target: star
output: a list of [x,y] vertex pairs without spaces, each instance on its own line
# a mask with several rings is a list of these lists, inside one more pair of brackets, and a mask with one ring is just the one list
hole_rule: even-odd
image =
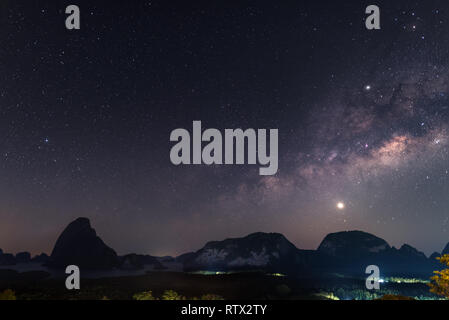
[[342,203],[341,201],[336,204],[338,205],[336,205],[338,210],[342,210],[345,209],[345,205],[343,201]]

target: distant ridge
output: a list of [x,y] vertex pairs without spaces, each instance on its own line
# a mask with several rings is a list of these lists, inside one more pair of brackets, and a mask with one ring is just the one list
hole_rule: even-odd
[[105,244],[92,227],[88,218],[78,218],[69,224],[57,239],[51,255],[42,254],[32,258],[29,253],[23,252],[16,255],[5,253],[0,248],[0,265],[12,265],[32,262],[46,265],[52,268],[64,268],[73,263],[81,268],[91,270],[105,270],[110,269],[139,270],[151,265],[154,269],[165,269],[167,264],[180,264],[184,271],[257,271],[286,274],[296,276],[312,274],[338,273],[363,275],[367,265],[373,264],[378,265],[382,272],[391,274],[416,275],[424,274],[429,275],[440,267],[436,259],[439,255],[449,253],[449,242],[441,253],[435,252],[428,258],[421,252],[406,243],[400,249],[390,246],[384,239],[362,231],[346,231],[327,234],[316,250],[300,250],[282,234],[257,232],[241,238],[233,238],[220,241],[211,241],[198,251],[186,253],[176,258],[166,257],[161,258],[133,253],[119,257],[114,250]]
[[435,254],[430,258],[426,258],[425,254],[406,244],[399,249],[392,247],[384,240],[371,234],[361,231],[347,231],[328,234],[322,241],[317,250],[302,250],[297,248],[281,234],[263,233],[254,233],[242,238],[238,238],[209,242],[202,249],[183,257],[184,269],[188,271],[198,270],[231,271],[254,269],[266,272],[278,272],[298,276],[324,272],[357,275],[364,274],[366,267],[372,264],[378,265],[383,272],[393,274],[413,275],[430,274],[438,267]]

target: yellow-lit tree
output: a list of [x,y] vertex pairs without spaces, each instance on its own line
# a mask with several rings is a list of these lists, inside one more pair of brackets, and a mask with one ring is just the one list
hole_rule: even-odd
[[162,300],[187,300],[185,296],[183,296],[172,290],[165,290],[162,296]]
[[14,291],[8,289],[1,292],[0,293],[0,300],[16,300],[16,297]]
[[147,291],[145,292],[138,293],[134,295],[133,294],[133,299],[136,300],[158,300],[153,296],[152,291]]
[[431,282],[429,284],[430,290],[431,292],[444,297],[449,298],[449,253],[437,258],[440,263],[447,267],[447,268],[440,271],[434,271],[434,276],[430,278]]

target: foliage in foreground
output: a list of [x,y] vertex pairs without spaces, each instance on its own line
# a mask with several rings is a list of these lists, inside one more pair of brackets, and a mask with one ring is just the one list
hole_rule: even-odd
[[379,299],[375,299],[378,300],[416,300],[412,297],[408,297],[399,295],[385,295]]
[[430,278],[431,282],[428,284],[432,293],[449,298],[449,257],[449,253],[437,258],[440,263],[447,267],[446,269],[439,271],[434,271],[434,276]]
[[180,294],[173,290],[165,290],[160,299],[158,298],[153,296],[152,291],[147,291],[139,293],[133,295],[133,299],[136,300],[225,300],[221,296],[213,294],[206,294],[201,296],[200,298],[194,297],[190,299]]
[[153,296],[152,291],[146,291],[144,292],[138,293],[133,295],[133,299],[136,300],[158,300]]
[[9,289],[0,292],[0,300],[16,300],[15,292]]

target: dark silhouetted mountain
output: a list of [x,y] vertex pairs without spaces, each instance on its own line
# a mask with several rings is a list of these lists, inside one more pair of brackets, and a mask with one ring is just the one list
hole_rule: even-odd
[[437,252],[434,252],[429,258],[430,263],[432,266],[432,270],[440,270],[444,269],[444,266],[436,259],[439,257],[441,257],[441,254]]
[[320,245],[318,251],[327,256],[329,270],[334,270],[337,272],[342,272],[358,274],[363,274],[365,269],[369,265],[376,265],[380,268],[381,272],[394,274],[397,273],[409,272],[409,274],[415,274],[428,273],[435,266],[425,255],[425,254],[406,244],[402,246],[399,250],[391,246],[384,240],[371,234],[359,231],[346,231],[327,235]]
[[407,244],[405,244],[399,249],[399,253],[402,257],[407,258],[411,258],[421,260],[426,260],[427,258],[424,253],[423,253],[419,251],[415,248]]
[[162,263],[171,263],[176,262],[176,259],[171,256],[165,256],[161,257],[156,257],[157,260]]
[[317,250],[299,250],[281,234],[255,233],[243,238],[229,239],[222,241],[209,242],[199,251],[178,257],[177,261],[182,262],[186,271],[219,271],[262,270],[266,272],[283,273],[299,276],[314,274],[339,273],[365,276],[366,267],[370,265],[377,265],[383,274],[407,275],[430,274],[435,270],[435,263],[426,257],[423,253],[408,245],[404,245],[399,249],[392,247],[384,240],[371,234],[359,231],[350,231],[330,234],[325,237]]
[[371,234],[359,231],[349,231],[343,232],[333,233],[326,236],[319,246],[318,251],[327,255],[330,256],[342,258],[355,258],[381,252],[391,249],[390,245],[386,241]]
[[28,252],[19,252],[21,253],[17,253],[15,257],[17,263],[29,263],[31,260],[31,254]]
[[146,266],[152,266],[156,269],[164,269],[164,266],[159,262],[157,258],[149,255],[129,254],[122,257],[119,257],[120,261],[120,267],[121,269],[130,270],[138,270],[142,269]]
[[186,261],[190,260],[193,256],[194,257],[196,253],[194,252],[187,252],[189,253],[182,254],[176,257],[175,260],[176,262],[183,263]]
[[273,233],[254,233],[242,238],[227,239],[223,241],[215,241],[207,243],[205,247],[194,253],[183,257],[178,257],[177,261],[183,261],[185,270],[191,271],[196,270],[218,271],[241,270],[262,270],[268,272],[291,273],[296,273],[303,269],[307,264],[307,260],[313,259],[314,252],[307,251],[298,249],[281,234]]
[[403,271],[407,271],[411,274],[419,274],[430,273],[433,271],[436,264],[425,256],[425,254],[410,246],[406,244],[399,249],[393,248],[377,258],[385,270],[392,273],[402,273]]
[[6,253],[2,253],[4,254],[0,255],[0,265],[7,266],[15,265],[16,264],[16,260],[13,254]]
[[51,254],[51,259],[48,266],[58,268],[64,268],[69,265],[76,265],[81,268],[90,269],[109,269],[118,266],[119,261],[116,252],[105,244],[97,235],[95,230],[91,227],[89,219],[85,218],[78,218],[67,226],[58,239]]
[[[87,218],[79,218],[67,226],[58,239],[50,257],[44,253],[31,259],[29,253],[20,253],[15,257],[0,250],[0,265],[12,265],[29,261],[42,263],[50,267],[63,268],[73,264],[85,269],[104,269],[119,268],[129,270],[140,270],[152,265],[156,270],[165,268],[164,263],[182,264],[185,271],[260,271],[272,273],[282,273],[295,276],[322,275],[334,273],[366,276],[365,271],[368,265],[378,265],[382,274],[401,275],[430,275],[441,266],[435,258],[441,255],[435,252],[429,259],[421,252],[406,243],[399,249],[391,246],[384,240],[374,235],[360,231],[348,231],[329,234],[324,238],[317,250],[300,250],[281,234],[275,233],[254,233],[242,238],[236,238],[209,242],[198,251],[184,254],[177,257],[155,257],[148,255],[130,254],[120,257],[98,237]],[[443,249],[443,254],[449,253],[449,244]]]
[[429,258],[431,260],[437,260],[435,259],[439,257],[442,255],[437,252],[434,252],[434,254],[433,252]]
[[41,254],[34,257],[33,257],[31,261],[35,263],[39,263],[44,264],[48,263],[50,261],[50,257],[46,254],[45,253],[41,253]]
[[442,255],[449,254],[449,243],[448,243],[443,250],[441,254]]

